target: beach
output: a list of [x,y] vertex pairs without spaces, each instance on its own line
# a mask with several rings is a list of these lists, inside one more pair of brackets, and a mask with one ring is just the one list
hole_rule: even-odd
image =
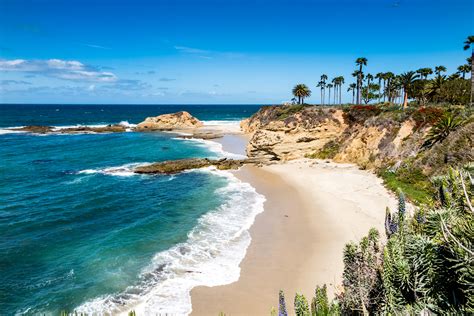
[[[366,234],[371,227],[377,228],[383,237],[385,231],[383,226],[386,206],[394,210],[397,204],[395,197],[386,190],[379,178],[367,171],[359,170],[357,166],[346,164],[337,164],[325,161],[304,159],[260,167],[247,165],[234,173],[242,181],[250,183],[258,192],[266,197],[265,211],[257,217],[250,231],[252,240],[244,259],[240,264],[241,273],[238,281],[228,285],[212,287],[196,287],[191,292],[193,315],[217,315],[220,311],[230,315],[264,315],[269,313],[272,307],[278,308],[278,290],[284,290],[288,306],[292,306],[295,292],[304,294],[308,299],[313,296],[316,285],[327,285],[330,298],[339,291],[343,269],[343,246],[350,241],[357,241]],[[227,142],[222,142],[225,150],[232,152],[239,149]]]

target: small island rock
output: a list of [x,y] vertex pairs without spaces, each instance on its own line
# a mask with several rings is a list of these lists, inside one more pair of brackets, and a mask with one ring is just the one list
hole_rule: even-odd
[[136,126],[135,130],[140,131],[158,131],[162,130],[183,129],[189,129],[201,127],[203,126],[203,123],[189,113],[185,111],[175,112],[177,113],[165,114],[154,117],[149,117],[147,118]]

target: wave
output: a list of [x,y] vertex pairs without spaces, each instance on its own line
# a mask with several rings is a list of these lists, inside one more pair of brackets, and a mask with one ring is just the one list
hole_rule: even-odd
[[147,165],[150,163],[128,163],[130,164],[125,164],[120,166],[100,168],[96,169],[88,169],[82,170],[77,172],[77,174],[84,174],[88,175],[93,174],[99,174],[115,176],[126,177],[137,175],[137,174],[133,172],[134,168],[141,166]]
[[23,126],[15,126],[13,127],[6,127],[0,128],[0,135],[7,134],[22,133],[26,133],[25,131],[9,130],[12,129],[16,129],[25,127]]
[[200,218],[197,225],[188,235],[187,241],[155,255],[150,265],[145,268],[140,275],[138,284],[128,287],[122,292],[96,298],[77,307],[76,311],[89,314],[109,314],[126,313],[133,308],[139,315],[158,314],[186,315],[192,311],[190,292],[195,286],[214,286],[227,284],[237,281],[240,275],[240,263],[244,257],[251,240],[248,230],[253,223],[257,214],[263,212],[264,197],[256,192],[252,186],[237,179],[230,171],[218,171],[214,168],[203,168],[192,172],[209,172],[217,176],[227,178],[227,185],[216,192],[225,202],[216,209],[207,213]]

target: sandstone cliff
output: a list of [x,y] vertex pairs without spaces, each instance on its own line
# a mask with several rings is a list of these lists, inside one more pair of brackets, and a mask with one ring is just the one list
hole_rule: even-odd
[[442,114],[432,110],[421,109],[406,111],[385,110],[371,106],[358,106],[345,109],[298,106],[272,106],[262,107],[254,116],[241,122],[242,131],[252,134],[247,149],[248,157],[270,161],[283,161],[306,157],[325,159],[332,159],[337,162],[348,162],[357,164],[364,168],[377,169],[384,167],[398,168],[402,163],[410,162],[427,174],[432,174],[435,169],[446,164],[447,158],[452,163],[465,163],[473,160],[474,156],[472,135],[474,131],[474,123],[469,123],[448,136],[446,140],[428,149],[422,147],[425,137],[437,115]]

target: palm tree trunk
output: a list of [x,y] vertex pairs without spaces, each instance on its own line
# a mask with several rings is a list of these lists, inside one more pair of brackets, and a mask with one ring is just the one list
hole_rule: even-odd
[[474,60],[474,48],[473,46],[471,57],[471,89],[470,102],[470,106],[473,107],[473,102],[474,96],[473,98],[474,90]]
[[404,91],[404,96],[403,109],[405,110],[407,106],[408,102],[408,95],[407,91]]
[[361,103],[360,102],[360,74],[357,78],[357,104]]
[[385,104],[386,92],[386,81],[384,78],[383,83],[383,101]]
[[341,93],[342,89],[342,85],[340,85],[339,92],[339,105],[342,105],[342,91]]

